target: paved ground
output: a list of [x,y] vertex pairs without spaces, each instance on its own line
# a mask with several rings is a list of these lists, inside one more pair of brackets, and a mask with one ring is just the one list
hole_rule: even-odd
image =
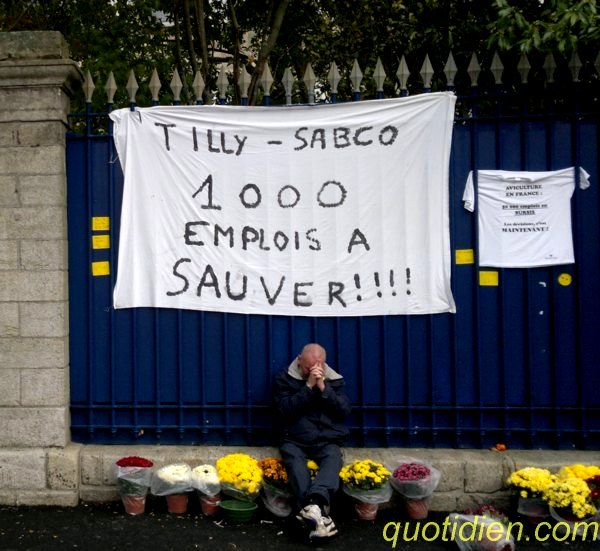
[[[216,520],[202,516],[196,499],[191,499],[188,513],[181,515],[168,514],[162,498],[150,498],[144,515],[134,517],[125,514],[120,503],[91,505],[83,504],[75,508],[39,507],[0,507],[0,550],[4,551],[76,549],[98,551],[138,549],[162,550],[251,551],[273,550],[290,551],[316,549],[355,551],[390,550],[393,546],[394,524],[387,527],[388,542],[383,537],[387,523],[401,523],[395,548],[407,551],[423,550],[436,551],[458,549],[457,544],[438,541],[427,541],[422,537],[417,541],[403,541],[404,519],[397,509],[380,510],[376,521],[358,521],[353,518],[353,512],[347,507],[338,507],[338,514],[334,517],[340,529],[340,534],[326,543],[317,545],[303,541],[292,523],[274,517],[261,507],[249,524],[229,524],[223,520]],[[524,533],[531,541],[518,543],[517,549],[566,549],[572,551],[600,549],[600,541],[557,542],[551,538],[544,542],[534,541],[532,529],[529,525]],[[444,515],[432,514],[429,519],[439,523],[444,519]],[[408,535],[414,534],[415,524],[409,524]],[[429,530],[436,528],[431,524]]]

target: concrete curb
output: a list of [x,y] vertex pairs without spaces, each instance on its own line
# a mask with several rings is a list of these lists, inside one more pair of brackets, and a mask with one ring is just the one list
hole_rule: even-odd
[[[0,450],[0,505],[41,505],[74,506],[81,502],[102,502],[118,500],[114,464],[122,456],[139,455],[152,459],[157,467],[176,462],[184,462],[193,467],[205,463],[213,463],[220,457],[229,453],[239,452],[248,453],[258,459],[278,455],[277,449],[268,447],[197,446],[109,446],[70,444],[64,448],[5,448]],[[528,466],[544,467],[556,472],[563,465],[578,463],[600,465],[600,451],[509,450],[504,452],[488,450],[369,448],[345,448],[345,462],[367,458],[382,462],[389,468],[394,468],[402,459],[411,458],[429,462],[443,473],[430,507],[432,511],[454,511],[489,503],[499,507],[508,507],[511,493],[503,483],[512,470]]]

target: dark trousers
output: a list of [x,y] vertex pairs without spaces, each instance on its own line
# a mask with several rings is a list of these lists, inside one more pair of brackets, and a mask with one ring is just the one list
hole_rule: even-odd
[[[311,446],[302,446],[289,442],[284,442],[280,448],[281,456],[287,471],[291,490],[297,501],[297,506],[301,508],[316,498],[316,501],[324,505],[329,505],[332,494],[339,488],[339,473],[343,465],[342,453],[340,447],[335,444],[323,444]],[[307,462],[310,458],[320,466],[315,478],[311,480]]]

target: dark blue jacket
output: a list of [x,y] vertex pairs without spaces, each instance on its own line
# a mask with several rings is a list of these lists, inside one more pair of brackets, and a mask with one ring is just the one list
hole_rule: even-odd
[[277,375],[275,381],[275,393],[276,421],[279,426],[282,440],[305,446],[334,443],[342,446],[349,432],[344,422],[351,410],[351,404],[345,392],[345,383],[343,377],[327,366],[325,372],[325,388],[322,393],[317,387],[311,388],[307,386],[306,380],[302,378],[300,369],[295,361],[288,368]]

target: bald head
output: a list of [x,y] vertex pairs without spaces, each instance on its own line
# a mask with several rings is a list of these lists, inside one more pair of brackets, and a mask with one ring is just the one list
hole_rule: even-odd
[[324,364],[326,360],[326,351],[322,346],[316,343],[310,343],[304,346],[297,360],[304,376],[307,377],[311,367],[316,364]]

